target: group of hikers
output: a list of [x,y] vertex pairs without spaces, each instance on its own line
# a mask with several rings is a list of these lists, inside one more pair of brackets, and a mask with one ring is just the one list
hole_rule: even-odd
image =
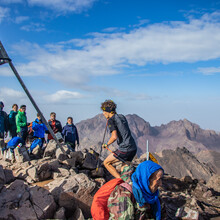
[[[116,109],[117,105],[111,100],[107,100],[101,104],[101,109],[107,121],[107,126],[111,134],[111,135],[108,141],[102,145],[103,150],[116,141],[118,145],[118,149],[110,154],[103,162],[105,167],[114,178],[102,186],[95,194],[91,209],[91,213],[94,220],[116,219],[123,220],[137,219],[141,220],[148,219],[154,219],[158,220],[164,218],[161,215],[161,207],[158,188],[162,185],[162,180],[164,172],[163,168],[158,164],[150,160],[147,160],[143,162],[136,167],[132,166],[132,161],[137,152],[137,146],[129,128],[128,123],[124,115],[120,114],[117,114]],[[14,137],[19,136],[25,142],[27,127],[28,127],[26,115],[26,106],[23,104],[17,112],[17,105],[12,106],[13,110],[10,112],[9,116],[2,110],[4,106],[2,102],[0,102],[0,110],[1,124],[0,130],[1,134],[0,138],[4,137],[4,132],[10,131],[11,136]],[[53,111],[50,116],[49,124],[55,133],[60,132],[64,138],[66,143],[69,143],[73,150],[75,150],[75,143],[79,144],[79,139],[77,130],[73,123],[73,119],[68,117],[66,126],[62,127],[60,122],[56,119],[56,115]],[[48,132],[47,127],[43,124],[39,115],[37,115],[37,119],[33,122],[32,126],[35,138],[41,138],[42,142],[44,141],[44,136],[45,132]],[[122,161],[121,173],[117,171],[114,165],[117,161]],[[48,134],[48,141],[53,138],[51,134]],[[8,128],[4,120],[9,120],[9,126]],[[10,123],[13,122],[13,127]],[[3,116],[5,119],[2,121]]]
[[[31,140],[29,151],[31,155],[33,150],[38,144],[42,149],[45,142],[45,134],[48,134],[47,139],[47,143],[54,138],[49,132],[47,127],[42,121],[41,117],[39,113],[37,113],[37,117],[34,122],[29,123],[27,122],[26,109],[26,105],[21,105],[19,109],[17,104],[12,104],[12,109],[8,115],[4,110],[3,112],[4,104],[1,100],[0,103],[0,134],[1,148],[4,150],[9,148],[12,150],[20,144],[25,145],[27,141],[27,139]],[[48,121],[48,123],[52,129],[55,135],[59,135],[64,141],[68,146],[70,150],[75,151],[76,145],[79,145],[79,139],[78,132],[76,127],[73,123],[73,118],[68,116],[66,125],[63,128],[60,121],[56,119],[56,115],[55,111],[50,113],[50,118]],[[11,138],[7,145],[8,146],[4,146],[4,140],[8,135],[8,131]]]

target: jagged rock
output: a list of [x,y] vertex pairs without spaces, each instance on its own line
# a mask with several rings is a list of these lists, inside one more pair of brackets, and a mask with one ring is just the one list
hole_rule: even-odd
[[212,197],[213,195],[212,191],[210,190],[209,190],[203,194],[203,197],[208,198]]
[[57,172],[59,167],[61,166],[58,160],[57,159],[53,159],[47,163],[50,165],[51,169],[51,171],[53,171]]
[[64,207],[67,211],[74,213],[74,212],[78,206],[77,202],[75,198],[75,194],[72,192],[68,192],[69,191],[65,192],[62,192],[59,196],[59,198],[58,203],[60,207]]
[[193,183],[193,179],[189,176],[185,176],[183,179],[183,181],[187,183],[188,184],[189,184]]
[[21,180],[16,180],[8,186],[3,189],[2,190],[0,194],[0,207],[1,219],[37,219],[36,213],[35,212],[30,201],[29,200],[29,188],[27,184],[23,181]]
[[16,147],[14,150],[14,152],[15,160],[19,163],[21,163],[26,161],[30,161],[30,159],[29,155],[25,146],[23,146],[19,148]]
[[78,207],[74,213],[74,215],[69,219],[72,220],[84,220],[85,219],[83,215],[82,210],[79,208]]
[[90,170],[96,169],[98,160],[97,160],[96,156],[90,153],[87,153],[85,159],[83,163],[82,168]]
[[50,195],[48,191],[43,188],[35,186],[30,189],[30,195],[31,195],[30,199],[34,208],[36,214],[39,220],[40,219],[45,219],[52,218],[56,209],[56,204],[52,196],[53,195]]
[[76,167],[76,158],[70,158],[63,161],[59,161],[63,164],[66,165],[70,168],[72,167]]
[[38,145],[33,149],[32,153],[35,159],[40,159],[42,156],[43,151],[42,150],[40,146]]
[[56,157],[59,161],[63,161],[67,159],[68,159],[68,157],[66,153],[65,155],[59,147],[56,151]]
[[181,207],[183,208],[179,208],[176,213],[176,217],[184,219],[198,220],[199,218],[199,212],[197,211],[192,210],[187,207]]
[[33,181],[38,182],[39,181],[39,177],[37,173],[37,168],[36,167],[32,167],[28,169],[27,172],[29,176],[30,176]]
[[53,158],[57,157],[55,155],[57,147],[56,141],[54,140],[50,140],[45,149],[43,157],[49,157]]
[[6,183],[6,179],[3,167],[0,165],[0,184],[2,184]]
[[52,173],[51,172],[51,167],[49,163],[47,162],[44,163],[39,165],[37,170],[38,178],[39,176],[39,181],[41,181],[46,180],[50,178]]
[[[9,184],[10,183],[14,181],[15,179],[14,175],[13,174],[12,170],[4,169],[5,179],[5,183]],[[1,170],[0,172],[1,173]],[[0,175],[1,177],[1,174]]]
[[208,182],[207,185],[209,188],[213,188],[215,191],[220,192],[220,175],[215,175],[211,177]]
[[60,208],[56,211],[56,212],[54,216],[54,219],[66,219],[65,213],[65,209],[66,208],[62,207]]
[[79,165],[82,165],[84,158],[84,156],[82,152],[81,151],[77,151],[75,152],[70,152],[70,157],[75,159],[75,163]]
[[64,177],[71,175],[70,174],[70,173],[68,169],[62,168],[58,168],[58,170],[63,178]]

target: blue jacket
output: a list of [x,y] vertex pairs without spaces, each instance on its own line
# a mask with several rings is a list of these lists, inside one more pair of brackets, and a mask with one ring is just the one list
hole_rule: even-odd
[[32,127],[33,131],[34,129],[34,137],[43,138],[44,138],[45,132],[46,131],[48,130],[45,124],[43,123],[39,124],[39,120],[37,119],[33,122]]
[[77,129],[75,125],[74,124],[68,125],[70,124],[67,124],[63,127],[62,134],[64,138],[66,143],[67,142],[74,143],[74,145],[76,140],[78,145],[79,143],[79,139]]

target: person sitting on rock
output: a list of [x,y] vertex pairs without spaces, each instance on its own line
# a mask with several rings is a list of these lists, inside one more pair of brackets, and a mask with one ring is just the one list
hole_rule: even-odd
[[117,145],[118,143],[119,147],[115,152],[110,154],[104,161],[104,165],[109,172],[116,178],[120,178],[120,174],[117,171],[112,165],[120,160],[120,158],[124,160],[125,161],[132,161],[137,151],[137,147],[133,137],[132,138],[131,132],[129,128],[128,123],[125,117],[125,116],[116,113],[116,104],[111,100],[107,100],[101,104],[101,108],[103,112],[104,117],[107,119],[108,127],[111,133],[111,136],[107,143],[102,145],[103,149],[107,147],[117,140]]
[[39,145],[41,149],[42,148],[45,141],[45,132],[48,131],[48,130],[45,124],[41,122],[43,121],[42,120],[39,113],[37,113],[37,117],[35,121],[32,124],[32,128],[34,132],[33,136],[34,140],[32,144],[31,143],[30,152],[31,154],[33,150],[37,145]]
[[[61,136],[62,128],[61,122],[57,120],[56,119],[56,114],[55,112],[51,112],[50,115],[50,120],[48,120],[48,122],[52,129],[54,133],[54,134],[59,133],[60,133],[60,137]],[[49,133],[48,136],[48,140],[47,140],[48,142],[53,139],[53,136],[48,132],[50,131],[46,132]]]
[[162,185],[162,180],[164,172],[162,167],[156,163],[149,160],[143,162],[139,164],[135,171],[133,167],[125,165],[123,168],[121,178],[126,183],[131,186],[131,192],[122,185],[117,185],[111,193],[107,203],[109,212],[109,219],[157,219],[155,220],[163,219],[165,214],[165,210],[163,210],[161,215],[161,206],[159,198],[159,192],[158,187]]
[[62,133],[62,135],[64,138],[65,143],[69,145],[70,146],[72,151],[75,151],[75,146],[77,141],[77,148],[79,145],[79,139],[78,132],[76,127],[73,123],[73,119],[72,117],[68,117],[67,119],[67,123],[66,124],[63,128]]
[[17,104],[13,104],[12,109],[10,112],[9,117],[8,115],[9,121],[9,129],[10,135],[12,138],[17,136],[17,132],[16,121],[16,116],[18,112],[18,106]]

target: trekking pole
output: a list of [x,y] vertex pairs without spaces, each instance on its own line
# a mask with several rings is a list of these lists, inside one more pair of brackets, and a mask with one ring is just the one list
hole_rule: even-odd
[[146,154],[146,159],[149,160],[149,150],[148,145],[148,141],[147,139],[146,148],[146,152],[147,156]]
[[36,110],[38,112],[42,119],[44,124],[45,124],[50,133],[63,153],[66,154],[62,146],[56,137],[52,129],[44,117],[42,113],[38,107],[36,103],[29,92],[23,81],[19,75],[13,64],[11,59],[8,56],[0,40],[0,65],[5,63],[9,63],[9,65],[14,73],[19,82],[24,90],[26,94]]
[[[104,133],[103,138],[101,145],[101,148],[99,156],[101,156],[102,150],[102,146],[104,143],[106,133],[108,124],[108,120],[107,120]],[[99,166],[99,162],[98,160],[97,165],[96,171],[98,171]]]

